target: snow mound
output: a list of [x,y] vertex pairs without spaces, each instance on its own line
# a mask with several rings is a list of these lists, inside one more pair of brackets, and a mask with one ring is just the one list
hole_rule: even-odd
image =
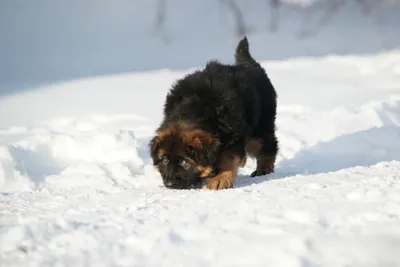
[[293,158],[282,161],[279,165],[280,170],[291,173],[317,173],[328,172],[358,166],[370,166],[382,161],[396,160],[400,161],[400,143],[395,140],[400,140],[400,127],[396,126],[386,126],[388,127],[373,128],[353,133],[342,135],[326,142],[320,142],[310,148],[304,149],[295,154]]
[[[277,120],[278,130],[277,134],[281,144],[282,143],[280,156],[286,160],[301,157],[295,153],[306,150],[321,151],[315,156],[319,157],[321,153],[329,153],[336,149],[338,153],[341,149],[342,157],[348,153],[350,158],[355,153],[359,154],[356,158],[366,158],[369,156],[378,160],[395,159],[399,159],[398,147],[399,143],[395,140],[398,140],[400,121],[400,95],[391,95],[388,100],[380,101],[373,101],[363,105],[358,108],[347,108],[339,107],[329,111],[320,111],[310,108],[303,108],[287,106],[281,107],[278,113]],[[372,160],[357,160],[353,163],[358,163],[362,165]],[[339,161],[344,160],[340,155],[336,155]],[[333,161],[329,160],[324,160],[325,164]],[[347,163],[347,167],[356,166]],[[288,165],[282,163],[285,169]]]
[[[12,127],[2,132],[3,136],[24,136],[20,140],[12,142],[3,148],[1,161],[0,184],[2,190],[11,190],[17,181],[26,181],[25,185],[69,187],[82,187],[89,186],[114,188],[112,187],[131,188],[147,182],[143,177],[150,174],[154,178],[150,184],[159,185],[161,181],[151,165],[147,148],[147,142],[152,133],[143,127],[144,120],[137,116],[127,114],[125,115],[93,115],[81,118],[55,118],[35,127]],[[320,111],[305,107],[281,106],[278,112],[277,133],[281,148],[278,157],[276,172],[281,175],[328,172],[356,166],[367,166],[389,160],[400,160],[400,145],[397,141],[400,136],[400,96],[392,95],[388,100],[370,102],[356,109],[336,108],[330,111]],[[255,161],[250,159],[246,167],[239,172],[246,177],[255,167]],[[136,129],[142,135],[141,139],[135,136]],[[142,126],[135,126],[139,120]]]
[[[145,175],[146,146],[137,138],[132,130],[117,128],[118,123],[130,116],[106,117],[92,116],[92,121],[85,119],[78,120],[70,118],[53,119],[44,126],[29,128],[17,132],[26,136],[21,140],[14,142],[3,148],[1,162],[1,189],[12,185],[16,180],[9,174],[14,172],[28,179],[33,183],[41,187],[50,185],[62,187],[75,187],[111,185],[117,185],[123,187],[131,187],[137,177]],[[16,132],[15,128],[5,132],[9,135]],[[115,129],[107,129],[110,123],[114,124]],[[12,177],[7,180],[3,177]],[[98,124],[100,120],[104,125]]]
[[20,174],[20,172],[16,170],[16,165],[13,158],[11,154],[6,147],[0,145],[0,192],[6,189],[9,191],[23,191],[32,189],[32,184],[28,178]]

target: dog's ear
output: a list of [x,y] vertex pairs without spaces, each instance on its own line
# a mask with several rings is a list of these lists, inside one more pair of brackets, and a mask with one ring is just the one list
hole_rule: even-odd
[[196,129],[197,130],[193,130],[185,132],[183,136],[183,141],[186,146],[190,148],[195,152],[199,152],[206,153],[207,155],[211,153],[212,154],[216,151],[219,146],[220,143],[218,139],[207,132],[202,130]]
[[160,143],[161,141],[159,137],[160,136],[155,136],[152,140],[151,138],[149,145],[150,155],[153,161],[154,166],[157,163],[158,159],[158,151],[160,147]]

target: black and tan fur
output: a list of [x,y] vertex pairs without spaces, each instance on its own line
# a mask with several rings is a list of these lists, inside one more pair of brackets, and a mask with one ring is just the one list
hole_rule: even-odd
[[264,175],[274,171],[275,158],[278,150],[278,143],[275,134],[276,103],[277,94],[264,69],[250,55],[247,38],[245,37],[238,44],[235,56],[236,61],[234,65],[225,65],[215,61],[210,61],[203,70],[196,71],[179,80],[175,83],[167,96],[164,108],[164,118],[150,144],[151,156],[163,179],[164,185],[169,188],[183,189],[200,187],[203,181],[207,178],[207,189],[223,189],[232,187],[239,168],[245,166],[247,153],[257,159],[257,168],[250,176]]

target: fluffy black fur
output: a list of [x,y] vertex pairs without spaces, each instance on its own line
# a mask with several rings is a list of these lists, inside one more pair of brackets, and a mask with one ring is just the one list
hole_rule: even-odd
[[[246,159],[246,144],[251,139],[257,139],[262,141],[261,154],[275,158],[278,150],[278,143],[275,134],[276,103],[277,96],[274,88],[264,69],[250,56],[248,41],[245,36],[238,44],[235,56],[235,65],[222,64],[216,61],[210,61],[203,70],[196,71],[179,80],[175,83],[167,96],[164,108],[164,118],[157,132],[165,130],[175,125],[179,131],[179,125],[183,122],[189,124],[191,129],[199,129],[213,137],[212,143],[201,140],[202,144],[201,149],[192,149],[189,144],[184,144],[184,155],[194,164],[204,166],[211,165],[217,173],[221,154],[236,156],[242,159]],[[188,170],[178,167],[183,157],[182,153],[174,152],[174,147],[177,148],[182,141],[180,137],[172,136],[161,140],[156,137],[150,143],[151,154],[154,164],[158,166],[166,186],[173,188],[184,188],[197,187],[201,181],[198,171],[194,168]],[[158,152],[160,148],[165,149],[169,164],[159,164],[164,159],[159,157]]]

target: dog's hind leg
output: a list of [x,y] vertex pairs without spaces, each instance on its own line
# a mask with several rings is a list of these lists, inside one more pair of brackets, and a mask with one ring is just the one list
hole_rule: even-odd
[[247,147],[247,152],[252,156],[256,158],[257,166],[255,171],[250,175],[251,177],[260,176],[274,172],[276,156],[278,149],[278,142],[276,137],[274,133],[268,134],[263,138],[253,138],[248,142]]

